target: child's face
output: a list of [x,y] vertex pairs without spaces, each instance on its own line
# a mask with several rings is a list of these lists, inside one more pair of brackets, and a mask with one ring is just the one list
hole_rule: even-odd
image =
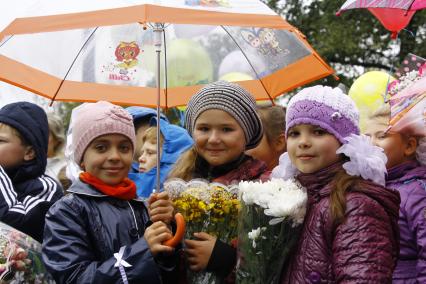
[[21,140],[16,134],[14,130],[9,126],[5,124],[0,123],[0,165],[6,169],[13,168],[18,166],[24,162],[33,159],[35,156],[34,152],[31,146],[27,146],[23,145]]
[[211,166],[218,166],[232,161],[239,157],[244,152],[246,143],[244,131],[235,119],[225,111],[214,109],[203,111],[203,113],[196,119],[193,135],[194,140],[198,154],[206,160]]
[[143,139],[142,139],[146,131],[150,126],[148,122],[140,125],[139,126],[136,131],[136,143],[135,147],[134,160],[137,161],[141,154],[142,143]]
[[394,132],[386,132],[388,125],[384,120],[376,119],[378,120],[371,120],[368,122],[368,126],[365,132],[365,135],[370,136],[374,145],[378,146],[384,149],[384,151],[388,159],[386,166],[388,169],[393,167],[404,162],[408,159],[404,152],[407,147],[407,140],[401,134]]
[[246,151],[246,153],[256,159],[263,161],[268,165],[268,169],[272,170],[273,168],[277,166],[279,161],[279,157],[285,150],[285,141],[284,134],[275,140],[276,141],[269,142],[266,134],[264,134],[261,141],[257,147]]
[[133,152],[132,143],[126,136],[119,134],[108,134],[95,138],[89,145],[85,151],[81,165],[81,168],[87,172],[100,179],[107,184],[113,186],[119,184],[127,175],[132,162]]
[[54,135],[50,132],[49,135],[48,144],[48,148],[47,157],[50,158],[55,156],[55,149],[57,146],[58,145],[58,141]]
[[303,173],[313,173],[334,163],[340,160],[340,156],[335,151],[341,146],[339,141],[334,136],[323,129],[317,126],[306,124],[301,124],[293,127],[288,131],[287,144],[287,149],[290,159],[297,169]]
[[157,153],[156,144],[149,141],[145,141],[141,149],[141,154],[138,159],[139,163],[139,172],[146,172],[150,170],[154,167],[156,166],[157,160]]

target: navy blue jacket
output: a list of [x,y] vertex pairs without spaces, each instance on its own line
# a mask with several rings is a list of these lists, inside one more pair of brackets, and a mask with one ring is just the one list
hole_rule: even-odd
[[34,104],[26,102],[20,102],[7,105],[0,109],[0,122],[9,126],[18,131],[27,144],[31,145],[35,152],[35,159],[21,163],[19,166],[12,168],[2,168],[0,164],[0,221],[5,223],[29,235],[35,239],[41,242],[43,238],[43,232],[45,215],[52,204],[63,196],[62,187],[52,178],[44,174],[47,161],[48,133],[48,126],[47,117],[43,109]]
[[[43,254],[43,261],[47,269],[58,283],[123,283],[119,268],[115,266],[117,259],[114,255],[119,252],[121,247],[125,247],[122,259],[132,266],[124,268],[129,283],[162,283],[162,277],[166,277],[174,269],[174,265],[177,259],[175,255],[154,260],[147,243],[143,237],[145,229],[149,223],[149,218],[147,210],[142,200],[136,199],[129,201],[113,198],[105,195],[86,183],[76,180],[68,190],[69,194],[52,206],[46,216],[46,223],[42,250]],[[166,279],[163,283],[171,283]]]

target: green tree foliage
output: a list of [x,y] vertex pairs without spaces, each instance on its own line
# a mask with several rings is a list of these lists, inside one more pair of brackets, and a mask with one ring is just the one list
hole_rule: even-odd
[[[346,86],[350,86],[355,78],[359,76],[359,71],[364,69],[358,67],[389,70],[397,67],[404,57],[409,53],[413,53],[422,57],[426,57],[426,10],[419,11],[415,14],[407,28],[401,32],[397,43],[390,40],[390,34],[370,12],[365,9],[357,9],[346,11],[340,16],[335,15],[345,0],[310,1],[290,0],[283,1],[271,0],[264,2],[281,15],[290,23],[298,28],[307,38],[310,43],[315,49],[336,71],[341,80]],[[332,77],[324,79],[323,84],[333,85],[339,84]]]

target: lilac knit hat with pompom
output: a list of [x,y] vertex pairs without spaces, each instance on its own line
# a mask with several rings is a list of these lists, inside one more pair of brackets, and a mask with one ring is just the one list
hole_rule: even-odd
[[359,113],[354,102],[338,88],[334,88],[318,85],[317,86],[306,88],[301,91],[291,99],[288,105],[286,115],[286,137],[291,127],[301,124],[309,124],[319,126],[335,136],[342,144],[346,143],[345,138],[353,134],[359,134]]
[[78,166],[80,164],[85,150],[94,139],[100,136],[108,134],[121,134],[129,138],[133,145],[133,151],[134,149],[136,139],[132,116],[125,110],[121,107],[105,101],[101,101],[91,104],[85,104],[80,108],[73,124],[72,135],[74,159]]

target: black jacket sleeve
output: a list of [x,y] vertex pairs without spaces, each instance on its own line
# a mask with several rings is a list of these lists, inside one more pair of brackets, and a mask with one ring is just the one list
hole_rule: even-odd
[[51,205],[56,201],[63,196],[62,189],[53,179],[48,176],[43,175],[34,181],[41,190],[35,195],[27,195],[22,201],[18,200],[17,193],[13,185],[11,180],[2,167],[0,165],[0,220],[5,223],[29,235],[38,241],[41,242],[43,238],[43,233],[45,218],[45,216]]
[[229,245],[217,239],[207,266],[206,271],[213,272],[219,276],[219,277],[224,278],[231,273],[234,268],[236,264],[236,257],[237,259],[236,249]]

